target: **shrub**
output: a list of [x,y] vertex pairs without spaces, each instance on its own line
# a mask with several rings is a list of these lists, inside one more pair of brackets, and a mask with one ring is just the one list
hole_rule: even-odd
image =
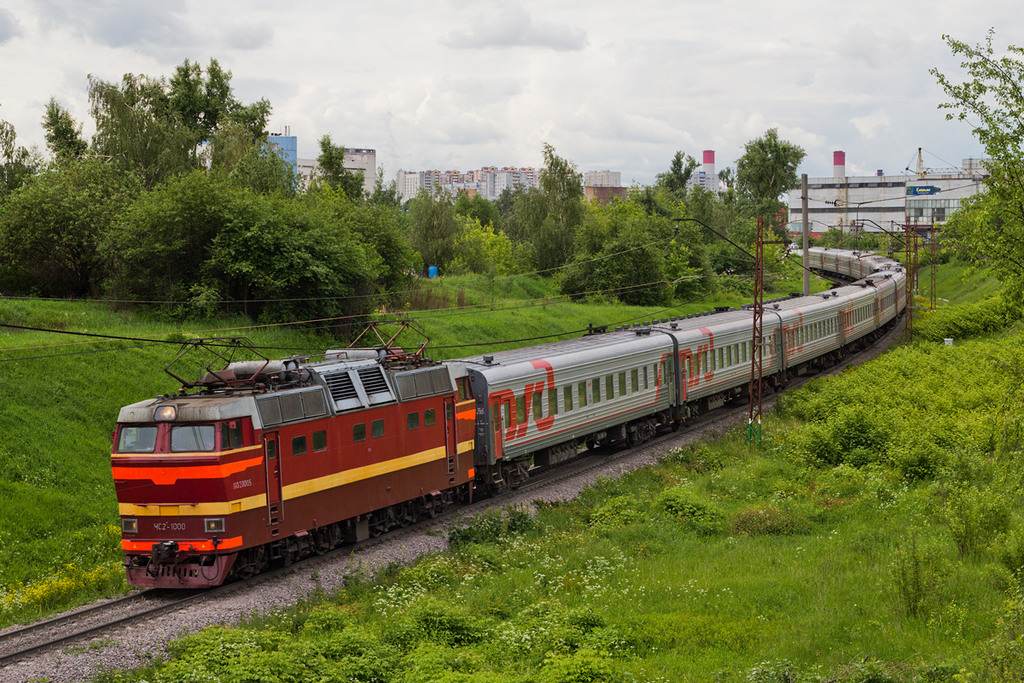
[[634,497],[627,494],[610,498],[603,504],[589,513],[588,520],[591,525],[598,528],[609,529],[624,526],[642,521],[644,517],[640,511],[641,503]]
[[694,493],[683,487],[677,487],[664,490],[657,498],[655,502],[655,507],[682,522],[686,527],[702,536],[714,535],[722,532],[724,525],[724,517],[721,512],[710,504],[699,499]]
[[741,535],[784,535],[801,534],[809,532],[812,526],[810,521],[802,515],[790,510],[767,505],[748,508],[733,516],[729,521],[729,527],[733,533]]
[[697,473],[713,472],[721,469],[724,465],[724,459],[722,454],[708,447],[704,442],[672,449],[663,460],[669,463],[678,463]]
[[897,546],[890,568],[895,590],[895,596],[898,612],[907,617],[914,618],[923,616],[930,611],[935,601],[939,586],[942,561],[932,549],[921,549],[918,545],[916,535],[911,535],[907,541]]
[[957,486],[951,491],[943,508],[943,516],[961,556],[975,555],[986,547],[991,538],[1008,530],[1010,522],[1010,502],[1004,494],[990,489],[983,490],[972,486]]
[[484,627],[475,619],[464,611],[452,605],[439,602],[428,598],[414,606],[410,612],[410,616],[423,638],[451,646],[469,644],[481,641],[486,632]]
[[494,543],[509,535],[521,535],[532,529],[535,525],[534,519],[525,507],[517,506],[509,506],[500,510],[492,508],[477,516],[464,525],[449,527],[447,531],[449,544],[455,547],[471,543]]

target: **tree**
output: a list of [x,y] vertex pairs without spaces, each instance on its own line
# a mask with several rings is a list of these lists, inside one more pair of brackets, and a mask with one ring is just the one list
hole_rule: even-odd
[[944,230],[944,238],[978,263],[991,266],[1008,287],[1008,292],[1020,303],[1024,303],[1024,92],[1020,89],[1024,78],[1024,49],[1010,44],[1003,53],[993,48],[994,31],[990,29],[984,43],[972,46],[947,36],[943,36],[953,53],[963,59],[961,66],[966,72],[963,82],[958,82],[934,69],[930,70],[950,100],[938,106],[947,111],[946,120],[970,121],[973,132],[985,149],[989,176],[984,181],[985,193],[976,195],[962,204],[961,209],[954,213]]
[[114,162],[139,175],[146,186],[152,186],[168,177],[197,167],[195,150],[202,137],[171,111],[164,83],[143,75],[125,74],[120,84],[110,83],[89,75],[90,110],[97,126],[92,145],[96,154],[111,158]]
[[268,142],[265,140],[251,146],[247,152],[238,162],[228,176],[233,182],[250,189],[259,194],[267,194],[276,193],[286,197],[295,197],[298,181],[295,171],[291,164],[275,151],[271,149]]
[[316,181],[341,191],[353,201],[358,201],[362,198],[364,178],[362,171],[351,171],[345,167],[345,148],[333,145],[329,135],[324,135],[319,142],[321,152],[317,159]]
[[678,199],[683,198],[687,190],[687,185],[698,163],[693,157],[680,150],[674,154],[668,172],[657,174],[656,179],[656,184]]
[[21,186],[36,173],[41,166],[41,162],[37,155],[24,147],[17,145],[15,128],[8,122],[0,119],[0,203],[9,194]]
[[412,245],[421,255],[425,267],[435,266],[444,271],[454,257],[456,244],[464,225],[458,220],[451,197],[444,193],[431,194],[424,190],[411,201],[409,213],[410,228]]
[[778,138],[778,130],[773,128],[767,131],[765,135],[746,144],[744,153],[737,162],[737,190],[750,203],[755,215],[764,218],[767,226],[781,238],[785,236],[785,222],[784,206],[780,201],[781,195],[800,184],[796,171],[805,154],[803,148]]
[[[250,105],[240,104],[231,93],[229,72],[222,70],[216,60],[211,60],[205,79],[199,66],[186,60],[176,71],[170,82],[141,75],[125,74],[120,84],[109,83],[90,75],[89,82],[90,111],[95,120],[97,130],[93,140],[94,153],[109,157],[139,174],[146,186],[150,187],[173,175],[199,167],[199,143],[215,141],[219,131],[233,121],[255,142],[265,137],[266,120],[270,112],[270,103],[264,99]],[[228,157],[237,161],[243,154],[228,153]]]
[[100,243],[140,191],[137,179],[104,160],[95,157],[66,161],[58,171],[48,172],[32,178],[17,192],[9,197],[0,216],[0,263],[4,263],[4,279],[11,288],[22,293],[34,293],[46,296],[83,296],[97,294],[107,271],[107,261]]
[[478,220],[483,225],[490,225],[497,229],[501,224],[501,217],[497,205],[480,195],[469,196],[467,192],[460,192],[456,198],[454,207],[457,214]]
[[43,120],[43,126],[48,149],[57,161],[66,161],[79,158],[85,154],[89,146],[81,136],[82,125],[76,123],[69,111],[61,106],[55,98],[51,98],[47,104]]

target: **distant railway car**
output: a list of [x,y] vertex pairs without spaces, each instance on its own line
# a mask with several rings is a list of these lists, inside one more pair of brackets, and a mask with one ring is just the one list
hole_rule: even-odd
[[849,251],[811,249],[811,268],[858,281],[815,295],[790,297],[765,304],[760,338],[754,338],[750,307],[646,322],[573,339],[439,363],[397,358],[384,349],[331,353],[319,364],[295,360],[233,363],[191,385],[193,390],[137,403],[120,410],[111,461],[122,521],[122,543],[129,580],[133,585],[167,587],[210,586],[377,533],[471,498],[475,489],[495,490],[519,484],[536,467],[548,467],[576,456],[582,446],[637,443],[744,394],[750,387],[752,358],[760,346],[764,381],[778,389],[792,376],[836,363],[851,346],[864,344],[893,322],[907,306],[903,267],[888,259]]
[[192,587],[216,585],[231,576],[250,576],[272,562],[283,563],[404,524],[469,496],[473,475],[473,406],[464,367],[456,363],[423,367],[392,367],[376,357],[352,360],[336,359],[315,364],[251,362],[232,364],[224,371],[206,376],[198,393],[162,396],[121,409],[111,458],[122,523],[122,543],[130,583],[137,586]]

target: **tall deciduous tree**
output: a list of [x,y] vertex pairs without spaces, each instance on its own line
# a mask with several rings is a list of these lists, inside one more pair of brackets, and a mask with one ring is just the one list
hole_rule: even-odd
[[946,119],[969,122],[973,132],[985,149],[989,176],[984,181],[987,192],[973,196],[951,218],[943,235],[944,241],[954,244],[980,264],[992,266],[1019,303],[1024,303],[1024,90],[1024,48],[1012,45],[999,52],[993,47],[994,31],[990,30],[984,43],[972,46],[948,36],[943,36],[952,52],[962,58],[963,80],[949,77],[935,69],[930,70],[950,99],[939,107],[947,110]]
[[779,138],[777,129],[771,128],[761,137],[745,144],[745,152],[737,162],[737,188],[741,195],[750,202],[756,215],[764,218],[769,226],[780,236],[784,236],[784,205],[779,201],[782,194],[798,185],[799,181],[796,171],[805,154],[803,148]]
[[43,126],[48,149],[57,161],[66,161],[79,158],[87,152],[88,145],[81,136],[82,127],[74,120],[69,111],[61,106],[55,98],[51,98],[46,106],[43,121]]
[[96,294],[106,271],[106,255],[100,244],[117,219],[138,194],[140,188],[134,177],[102,159],[84,158],[65,162],[59,170],[35,176],[7,200],[0,215],[0,259],[4,280],[16,291],[33,292],[47,296],[82,296]]
[[411,201],[409,215],[412,244],[422,257],[425,267],[436,266],[444,270],[454,258],[455,244],[463,229],[463,224],[458,220],[451,197],[443,193],[431,194],[424,190]]
[[662,187],[676,199],[682,199],[686,193],[688,183],[698,163],[693,157],[679,150],[674,155],[667,172],[658,174],[656,178],[657,184]]
[[319,142],[321,152],[317,159],[317,168],[316,181],[343,192],[353,201],[358,201],[362,198],[364,177],[362,171],[350,171],[345,166],[345,147],[333,145],[329,135],[324,135]]
[[27,181],[38,169],[41,162],[31,151],[17,144],[15,127],[7,121],[0,120],[0,201]]

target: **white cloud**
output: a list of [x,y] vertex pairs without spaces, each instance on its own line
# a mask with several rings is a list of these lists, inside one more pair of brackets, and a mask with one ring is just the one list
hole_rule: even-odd
[[519,6],[509,6],[478,16],[475,24],[466,29],[455,29],[441,39],[442,44],[453,49],[492,49],[516,47],[540,47],[558,51],[573,51],[583,49],[587,44],[586,34],[583,30],[566,25],[533,19],[528,12]]
[[890,121],[889,116],[884,112],[880,111],[876,111],[861,117],[855,117],[849,120],[863,136],[868,139],[873,139],[890,127]]

